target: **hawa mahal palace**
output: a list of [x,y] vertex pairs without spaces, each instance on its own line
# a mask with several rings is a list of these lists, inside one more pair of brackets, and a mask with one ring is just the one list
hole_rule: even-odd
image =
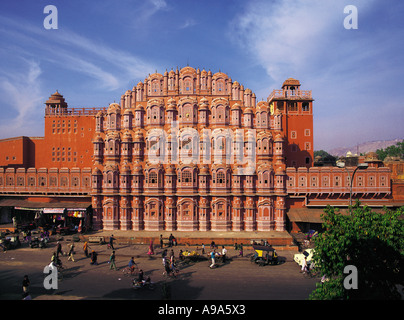
[[45,137],[19,137],[0,140],[0,207],[4,210],[38,210],[44,213],[74,212],[77,218],[87,217],[86,223],[96,230],[113,230],[244,231],[297,231],[302,223],[320,223],[322,209],[328,204],[347,208],[349,204],[351,176],[358,163],[368,163],[367,170],[357,170],[352,187],[352,195],[363,203],[376,208],[397,206],[404,201],[404,187],[398,178],[402,172],[402,167],[385,165],[372,153],[356,159],[357,163],[340,168],[335,166],[317,166],[313,154],[313,99],[311,91],[302,90],[299,80],[288,78],[279,90],[273,90],[265,101],[258,101],[252,91],[223,73],[196,69],[188,66],[178,70],[152,74],[122,95],[119,103],[112,103],[106,108],[70,108],[62,95],[56,91],[45,103]]

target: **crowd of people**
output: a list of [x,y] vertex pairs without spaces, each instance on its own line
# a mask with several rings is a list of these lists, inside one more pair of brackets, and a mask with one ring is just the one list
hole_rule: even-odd
[[[168,239],[168,243],[165,243],[162,235],[160,235],[160,247],[161,251],[157,251],[161,256],[163,268],[163,275],[175,278],[179,273],[179,268],[177,262],[186,260],[187,258],[194,257],[199,258],[201,255],[211,259],[210,268],[214,268],[219,260],[225,263],[228,261],[227,254],[228,252],[226,247],[222,246],[220,250],[213,240],[210,245],[210,250],[208,253],[203,243],[201,249],[197,248],[192,251],[179,249],[176,257],[174,250],[178,243],[174,236],[171,233]],[[67,250],[63,250],[62,241],[56,241],[56,248],[51,257],[51,264],[60,270],[64,269],[61,257],[68,256],[67,261],[76,262],[75,257],[77,243],[72,242],[68,244]],[[132,255],[127,265],[133,277],[133,285],[137,287],[151,284],[150,275],[145,278],[143,270],[138,268]],[[88,241],[84,241],[82,247],[84,258],[90,260],[90,265],[98,265],[98,254],[94,248],[91,248]],[[115,238],[112,234],[106,246],[107,250],[112,250],[107,261],[110,270],[118,270],[116,263],[116,249],[114,245]],[[23,280],[23,300],[31,299],[28,288],[30,283],[27,274]],[[151,240],[148,250],[147,255],[151,256],[155,254],[155,248]],[[242,256],[242,245],[238,248],[237,243],[235,247],[240,249],[240,256]]]

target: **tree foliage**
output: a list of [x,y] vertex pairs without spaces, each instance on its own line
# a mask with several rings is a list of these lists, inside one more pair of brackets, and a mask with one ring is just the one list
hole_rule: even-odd
[[381,160],[383,161],[387,156],[394,157],[404,158],[404,141],[400,142],[399,142],[395,145],[390,146],[385,148],[386,149],[378,149],[377,148],[376,153],[378,156],[379,160]]
[[332,156],[329,153],[323,150],[316,150],[318,151],[314,151],[313,155],[315,156],[313,157],[319,156],[323,158],[325,157]]
[[[318,269],[330,279],[323,283],[319,283],[310,296],[310,299],[402,299],[404,280],[404,222],[403,218],[404,207],[394,211],[385,209],[385,213],[374,213],[367,207],[361,207],[358,201],[352,209],[352,215],[342,215],[339,210],[329,206],[324,210],[323,219],[323,227],[325,231],[315,239],[315,249],[314,260]],[[344,272],[344,268],[349,265],[356,266],[358,278],[358,289],[344,289],[344,279],[348,276]]]

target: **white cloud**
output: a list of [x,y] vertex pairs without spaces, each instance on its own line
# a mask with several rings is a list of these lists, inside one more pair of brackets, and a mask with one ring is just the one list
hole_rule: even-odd
[[[132,54],[111,47],[103,43],[95,41],[69,30],[65,27],[53,33],[47,33],[44,35],[43,29],[29,24],[25,22],[12,20],[6,17],[0,16],[0,23],[9,28],[1,30],[5,37],[12,39],[7,45],[13,45],[13,51],[27,53],[27,46],[32,53],[36,52],[40,52],[38,59],[56,64],[84,75],[88,76],[97,81],[96,85],[110,91],[118,89],[134,79],[143,77],[151,70],[155,69],[155,66]],[[159,8],[164,6],[158,3],[154,5]]]
[[183,29],[185,29],[189,27],[195,26],[197,24],[195,20],[191,18],[187,18],[183,24],[178,28]]
[[25,135],[29,135],[38,131],[39,128],[42,127],[42,121],[37,121],[42,117],[44,96],[41,93],[41,87],[40,76],[42,72],[40,66],[37,62],[23,59],[20,60],[23,67],[24,71],[11,73],[7,75],[2,73],[0,77],[0,88],[2,105],[11,106],[14,110],[10,113],[16,114],[13,118],[8,117],[4,117],[1,122],[0,131],[0,136],[5,137],[18,136],[23,129]]
[[[396,28],[380,24],[374,28],[377,9],[381,9],[383,5],[372,0],[355,0],[350,2],[358,7],[359,29],[354,31],[344,29],[343,22],[346,16],[344,12],[345,3],[338,1],[304,0],[264,1],[259,0],[247,2],[244,10],[231,21],[228,35],[260,65],[272,80],[261,92],[256,92],[257,96],[267,94],[273,89],[278,89],[285,79],[293,77],[302,81],[302,90],[313,90],[314,106],[315,148],[324,148],[341,143],[341,130],[346,138],[362,139],[358,142],[374,139],[376,133],[381,140],[394,134],[399,138],[401,129],[390,126],[395,120],[394,112],[380,117],[374,116],[380,113],[381,107],[390,109],[400,101],[403,94],[398,91],[387,96],[383,95],[383,90],[391,86],[391,90],[400,88],[395,79],[401,79],[403,64],[398,63],[402,55],[402,33]],[[394,8],[383,7],[383,14],[393,15]],[[377,133],[369,128],[378,128]]]
[[292,72],[298,74],[308,69],[314,57],[321,55],[318,49],[323,49],[328,42],[327,38],[332,34],[335,29],[342,26],[341,14],[343,9],[342,5],[334,1],[310,0],[288,0],[280,2],[256,1],[249,2],[245,11],[232,21],[230,35],[242,47],[251,52],[274,80],[278,82],[290,77]]

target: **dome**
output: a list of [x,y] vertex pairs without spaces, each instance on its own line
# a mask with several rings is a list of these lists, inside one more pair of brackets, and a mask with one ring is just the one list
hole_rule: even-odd
[[196,74],[196,70],[194,68],[187,66],[185,67],[180,70],[180,74]]
[[240,109],[240,105],[237,103],[235,103],[231,108],[231,110],[239,110]]
[[133,115],[133,114],[131,110],[132,109],[125,109],[124,114],[125,115]]
[[300,86],[300,81],[296,79],[292,78],[287,78],[289,79],[285,80],[282,86],[282,87],[285,86]]
[[96,167],[92,170],[92,175],[101,175],[102,173],[100,169]]
[[139,104],[139,105],[136,106],[135,111],[143,111],[144,109],[144,107],[143,106]]
[[275,137],[274,142],[283,142],[284,140],[282,136],[280,135],[282,134],[279,134]]
[[111,103],[108,108],[107,112],[108,114],[113,113],[120,113],[120,105],[116,103]]
[[102,110],[100,111],[96,114],[96,118],[100,118],[103,117],[103,113]]
[[52,94],[46,102],[48,104],[53,104],[57,103],[61,104],[65,104],[65,100],[63,96],[57,91],[53,94]]

